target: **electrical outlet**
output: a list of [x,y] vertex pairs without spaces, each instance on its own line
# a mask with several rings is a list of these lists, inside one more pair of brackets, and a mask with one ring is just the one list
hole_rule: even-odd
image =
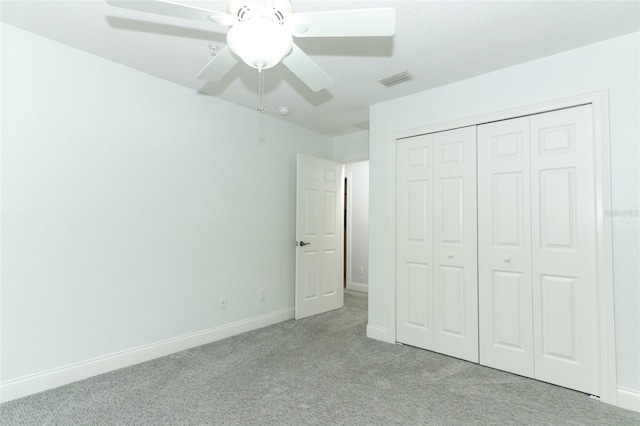
[[358,268],[358,273],[359,275],[363,275],[363,268],[364,267],[360,266]]
[[261,288],[260,291],[260,301],[265,301],[267,298],[267,292],[266,288]]
[[219,309],[225,309],[227,305],[227,303],[226,296],[221,296],[219,299]]

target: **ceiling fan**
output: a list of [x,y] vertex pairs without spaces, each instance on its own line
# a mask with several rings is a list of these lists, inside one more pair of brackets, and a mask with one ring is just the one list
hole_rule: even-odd
[[217,81],[230,71],[239,58],[248,65],[258,70],[262,81],[262,70],[270,68],[281,62],[313,91],[319,91],[327,88],[334,81],[306,54],[293,41],[293,37],[345,37],[390,36],[395,33],[395,8],[382,8],[299,13],[294,13],[291,0],[227,0],[227,13],[210,10],[165,0],[106,0],[109,5],[123,8],[198,21],[208,22],[231,27],[227,34],[227,45],[198,73],[197,78],[212,81]]

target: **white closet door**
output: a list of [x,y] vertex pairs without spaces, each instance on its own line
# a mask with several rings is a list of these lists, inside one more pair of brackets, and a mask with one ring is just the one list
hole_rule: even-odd
[[434,349],[442,353],[474,362],[478,362],[477,255],[477,241],[476,126],[433,134],[434,170],[434,275]]
[[525,117],[478,126],[478,201],[479,314],[480,364],[530,377],[534,377],[531,266],[530,174],[529,133],[529,118]]
[[397,149],[397,225],[396,302],[397,319],[396,326],[397,341],[426,349],[433,350],[433,263],[432,174],[432,135],[425,135],[399,141]]
[[596,280],[596,214],[592,108],[589,105],[532,116],[531,121],[532,255],[535,365],[535,378],[599,396],[597,305]]

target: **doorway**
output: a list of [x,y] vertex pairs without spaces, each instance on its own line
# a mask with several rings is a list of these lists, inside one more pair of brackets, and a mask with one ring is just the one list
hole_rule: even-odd
[[369,213],[369,161],[360,161],[345,164],[344,197],[344,215],[343,219],[344,233],[344,260],[343,283],[345,289],[364,292],[368,292],[369,252],[369,237],[368,233]]

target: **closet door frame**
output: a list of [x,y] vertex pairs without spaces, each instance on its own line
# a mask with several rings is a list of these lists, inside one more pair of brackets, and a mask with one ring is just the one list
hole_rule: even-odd
[[[618,406],[615,352],[614,308],[613,291],[611,227],[611,218],[605,213],[611,210],[609,139],[608,94],[607,89],[575,96],[552,100],[545,102],[457,120],[439,123],[409,130],[400,131],[390,136],[389,143],[396,144],[398,140],[421,135],[488,123],[590,104],[593,112],[596,191],[597,274],[599,354],[600,401]],[[396,286],[394,273],[394,285],[387,303],[389,326],[385,340],[396,341]],[[396,165],[395,150],[393,150],[393,158],[389,158],[389,163],[392,167],[394,183],[391,187],[393,198],[396,198],[395,180],[396,176]],[[395,260],[395,227],[390,242],[394,250]],[[396,223],[395,209],[392,209],[393,219]]]

